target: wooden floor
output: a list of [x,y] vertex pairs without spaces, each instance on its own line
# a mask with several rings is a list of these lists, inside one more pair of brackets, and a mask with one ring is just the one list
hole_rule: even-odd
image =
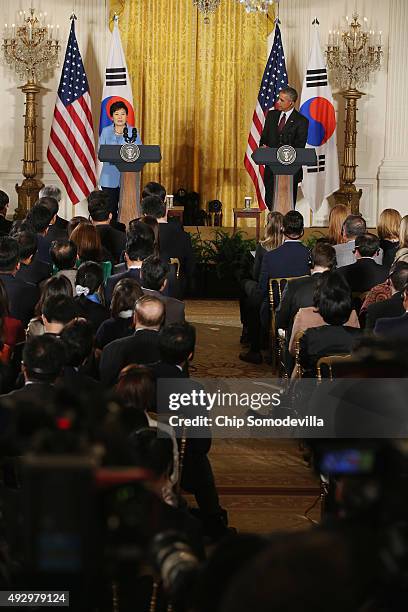
[[[292,440],[218,439],[213,441],[210,457],[223,507],[228,510],[230,523],[240,531],[263,533],[278,530],[296,530],[308,528],[312,523],[304,515],[306,509],[318,500],[319,492],[318,481],[306,465],[296,442]],[[186,301],[186,318],[197,327],[197,346],[191,374],[198,377],[212,377],[262,378],[271,376],[270,365],[256,366],[239,361],[238,355],[241,349],[239,341],[241,331],[237,301],[204,300]],[[319,501],[309,515],[312,520],[319,520],[320,506]]]

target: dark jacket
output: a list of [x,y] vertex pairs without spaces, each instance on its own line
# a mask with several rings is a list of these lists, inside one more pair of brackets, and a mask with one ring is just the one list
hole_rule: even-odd
[[367,257],[362,257],[364,258],[357,259],[355,263],[341,267],[339,271],[347,281],[352,292],[364,292],[369,290],[376,285],[385,281],[388,275],[388,271],[386,267],[378,264],[371,258]]
[[367,309],[365,323],[365,328],[368,330],[372,330],[375,328],[377,320],[385,318],[401,317],[405,312],[402,296],[400,292],[396,293],[389,299],[372,304]]
[[284,290],[281,301],[276,311],[276,315],[277,327],[287,330],[289,339],[294,319],[299,309],[302,308],[313,306],[313,299],[318,280],[321,276],[321,273],[317,273],[303,278],[295,279],[287,283]]
[[82,317],[88,320],[91,324],[95,334],[103,321],[109,318],[110,314],[108,309],[101,304],[96,303],[88,299],[82,295],[74,298],[78,309],[78,316]]
[[20,320],[25,327],[34,315],[34,309],[40,297],[40,291],[36,285],[28,283],[17,277],[7,273],[0,273],[0,277],[5,287],[9,301],[10,307],[10,316]]
[[126,269],[126,264],[124,264],[125,268],[122,272],[114,274],[107,279],[105,289],[105,295],[106,303],[110,304],[115,286],[121,280],[127,278],[131,278],[135,280],[140,284],[140,268],[136,268]]
[[126,247],[126,234],[121,231],[116,229],[110,225],[100,224],[102,225],[96,225],[96,228],[99,234],[101,239],[102,245],[112,256],[115,263],[119,263],[122,254]]
[[50,263],[44,262],[34,257],[30,264],[28,265],[21,263],[19,269],[16,274],[16,278],[20,279],[27,282],[37,285],[48,278],[52,276],[52,267]]
[[281,246],[265,254],[262,261],[259,283],[259,286],[265,299],[267,299],[268,293],[268,284],[269,278],[297,277],[307,275],[309,275],[310,271],[309,263],[310,257],[310,250],[299,241],[286,240]]
[[390,318],[378,319],[373,332],[377,335],[381,335],[396,342],[408,342],[408,314],[406,311],[402,316]]
[[118,339],[130,336],[134,333],[133,320],[133,315],[129,318],[121,318],[115,319],[111,317],[103,322],[97,331],[95,341],[96,347],[102,349],[111,342]]
[[322,356],[349,354],[355,341],[361,334],[361,329],[338,325],[323,325],[325,326],[307,329],[300,340],[300,363],[309,375],[315,375],[317,362]]
[[42,234],[37,234],[37,253],[36,257],[42,261],[47,263],[52,264],[50,253],[50,249],[52,241],[52,236],[47,238],[47,235],[43,236]]
[[2,215],[0,215],[0,236],[4,236],[8,235],[11,229],[13,223],[12,221],[7,219]]
[[180,274],[189,282],[194,275],[195,261],[190,235],[184,231],[178,223],[158,223],[159,233],[159,241],[160,255],[163,259],[178,258],[180,262]]
[[105,346],[102,352],[100,364],[100,376],[102,383],[108,386],[114,385],[121,370],[127,365],[133,363],[146,365],[156,363],[160,357],[158,347],[158,331],[147,329],[139,329],[131,336],[116,340]]
[[63,225],[56,222],[56,223],[48,227],[48,231],[45,237],[51,247],[51,243],[55,240],[67,239],[68,235],[67,230],[67,226],[63,226]]
[[143,287],[143,293],[152,295],[156,297],[162,301],[165,305],[165,325],[172,323],[180,322],[184,322],[185,318],[185,306],[183,302],[175,298],[170,297],[164,295],[158,291],[147,289]]
[[389,270],[395,258],[396,253],[399,248],[399,242],[395,242],[388,240],[380,240],[380,247],[383,251],[383,259],[382,264]]

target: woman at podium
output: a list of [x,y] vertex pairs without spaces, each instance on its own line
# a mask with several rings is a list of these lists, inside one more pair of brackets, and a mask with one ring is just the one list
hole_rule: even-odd
[[[113,123],[107,126],[102,130],[99,141],[99,145],[121,145],[125,144],[124,130],[125,126],[129,131],[129,136],[131,136],[133,127],[127,125],[128,109],[125,103],[121,101],[117,101],[112,104],[109,113],[112,119]],[[100,185],[103,191],[107,193],[109,198],[109,205],[113,220],[117,220],[120,191],[120,181],[121,179],[120,172],[115,165],[108,162],[103,162],[102,171],[100,177]],[[135,144],[143,144],[138,133],[136,134]]]

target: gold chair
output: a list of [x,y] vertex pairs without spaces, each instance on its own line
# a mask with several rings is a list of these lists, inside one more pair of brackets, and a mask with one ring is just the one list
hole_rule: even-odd
[[349,354],[344,355],[334,355],[322,357],[318,360],[316,368],[317,374],[317,379],[320,384],[323,380],[322,371],[322,366],[327,367],[329,376],[328,377],[329,380],[333,380],[335,377],[335,368],[337,364],[341,365],[347,362],[351,362],[354,358]]
[[[276,327],[276,310],[281,301],[284,289],[287,283],[297,278],[303,278],[304,276],[298,277],[290,277],[270,278],[268,287],[270,316],[270,343],[272,363],[273,370],[278,366],[278,374],[283,377],[287,378],[288,376],[282,357],[284,353],[285,337],[279,337]],[[275,290],[277,290],[277,294],[278,300],[275,300]]]
[[176,279],[179,280],[180,272],[180,266],[181,266],[179,258],[173,257],[175,258],[170,258],[170,265],[175,265],[176,269]]
[[296,334],[295,341],[295,362],[294,369],[292,377],[295,378],[302,378],[303,374],[303,369],[300,363],[300,341],[305,332],[304,331],[300,331]]

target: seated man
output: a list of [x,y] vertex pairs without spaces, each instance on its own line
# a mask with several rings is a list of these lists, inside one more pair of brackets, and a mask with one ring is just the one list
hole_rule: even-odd
[[52,272],[52,267],[49,263],[41,261],[35,257],[37,250],[37,236],[35,233],[27,231],[18,232],[14,237],[19,245],[20,267],[16,274],[16,277],[27,282],[38,285],[51,276]]
[[59,210],[59,206],[62,198],[62,194],[60,188],[55,185],[46,185],[40,190],[39,194],[39,198],[48,197],[54,198],[56,201],[58,206],[57,211],[56,217],[54,225],[58,228],[67,231],[68,225],[68,221],[58,215]]
[[159,235],[160,255],[162,259],[177,258],[180,262],[181,297],[183,295],[187,286],[192,282],[194,274],[195,260],[190,235],[184,231],[178,223],[168,223],[166,205],[164,201],[158,196],[148,196],[143,199],[141,205],[143,215],[148,215],[157,219],[159,226]]
[[7,212],[9,203],[9,196],[4,191],[0,190],[0,236],[9,234],[12,226],[12,221],[6,219]]
[[[361,215],[349,215],[345,220],[342,227],[342,234],[343,242],[334,246],[336,252],[337,268],[349,265],[355,262],[354,252],[355,246],[355,241],[357,237],[367,233],[366,223],[364,219]],[[380,248],[378,255],[375,256],[375,261],[380,264],[382,263],[382,251]]]
[[132,363],[137,363],[147,365],[158,362],[160,357],[158,346],[158,333],[164,321],[165,313],[165,307],[162,301],[151,295],[144,295],[135,303],[134,317],[135,333],[131,336],[118,339],[105,346],[102,352],[100,364],[100,379],[107,387],[115,384],[121,370],[126,366]]
[[74,319],[67,323],[63,328],[60,335],[65,351],[66,358],[62,383],[69,389],[74,389],[82,394],[84,393],[89,394],[100,389],[101,385],[86,373],[89,364],[93,359],[94,338],[93,331],[91,324],[84,319]]
[[[107,202],[108,208],[110,205],[109,196],[104,190],[96,189],[90,193],[87,199],[88,201],[88,205],[92,205],[95,202],[100,202],[101,199]],[[112,218],[110,224],[113,228],[126,233],[126,225]]]
[[76,276],[78,271],[76,267],[77,255],[77,246],[73,241],[66,239],[58,240],[53,243],[50,250],[50,254],[53,264],[57,270],[55,276],[59,277],[62,275],[70,280],[73,290],[73,295],[76,295]]
[[385,318],[400,317],[406,312],[403,303],[403,291],[408,282],[408,263],[404,262],[397,262],[395,266],[391,271],[388,282],[391,289],[392,297],[388,299],[372,304],[368,306],[365,321],[365,329],[370,332],[375,328],[377,320]]
[[119,281],[125,278],[133,278],[140,284],[140,274],[143,261],[148,257],[153,254],[154,245],[153,240],[148,239],[140,233],[128,234],[124,256],[127,269],[121,273],[115,274],[108,278],[106,283],[105,292],[106,303],[110,304],[114,288]]
[[77,317],[78,315],[77,307],[73,298],[65,295],[59,294],[61,295],[53,295],[47,298],[44,303],[41,311],[45,334],[52,334],[58,336],[60,335],[65,325]]
[[373,332],[377,335],[382,336],[397,343],[408,343],[408,288],[405,286],[403,301],[403,307],[405,311],[401,316],[397,317],[378,319]]
[[51,245],[52,240],[67,238],[67,232],[68,222],[58,216],[59,208],[59,204],[57,199],[53,196],[48,195],[40,197],[36,204],[37,205],[41,205],[47,207],[52,215],[52,217],[47,234],[46,238]]
[[185,317],[185,307],[183,302],[174,298],[164,295],[163,293],[167,285],[167,278],[169,271],[169,266],[158,257],[150,256],[143,261],[141,269],[141,281],[143,292],[150,295],[154,296],[159,299],[164,303],[166,312],[165,323],[167,325],[171,323],[184,321]]
[[364,292],[369,290],[376,285],[381,283],[388,277],[388,272],[385,267],[375,262],[374,258],[379,252],[379,240],[377,236],[369,233],[365,233],[356,238],[354,252],[356,261],[352,264],[344,266],[339,270],[348,283],[352,292]]
[[[109,208],[109,204],[104,192],[97,192],[88,203],[88,209],[91,221],[96,228],[100,236],[102,245],[113,257],[115,263],[119,263],[126,244],[126,237],[125,233],[115,228],[111,225],[112,215]],[[103,195],[95,196],[99,193]]]
[[[310,250],[300,242],[304,232],[304,224],[302,215],[298,212],[293,210],[288,212],[283,219],[283,227],[284,241],[281,246],[264,254],[262,261],[258,287],[258,291],[253,293],[247,306],[248,312],[248,334],[250,342],[250,350],[246,353],[240,353],[239,358],[244,361],[257,364],[262,363],[261,342],[262,327],[267,331],[269,319],[269,278],[289,278],[309,275],[310,269],[309,265],[310,255]],[[276,307],[278,302],[277,295],[275,301]]]
[[35,306],[39,300],[40,294],[38,287],[21,279],[16,277],[20,265],[19,260],[19,245],[15,239],[7,236],[0,237],[0,277],[3,282],[8,297],[11,317],[20,320],[25,327],[33,316]]
[[52,214],[47,206],[39,204],[35,204],[33,208],[27,213],[26,221],[33,231],[37,234],[38,244],[38,248],[36,256],[39,260],[51,263],[50,252],[51,241],[47,239],[47,235],[51,222],[55,215]]

